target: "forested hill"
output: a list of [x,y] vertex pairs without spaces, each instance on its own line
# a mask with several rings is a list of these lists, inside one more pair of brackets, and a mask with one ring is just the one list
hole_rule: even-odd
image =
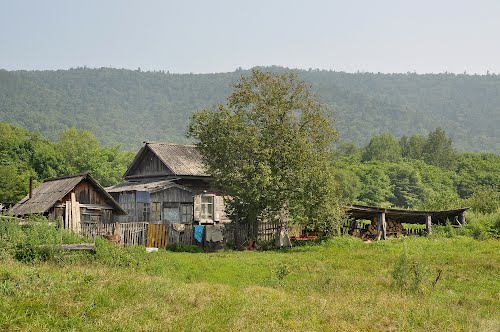
[[[161,72],[146,72],[110,68],[94,69],[79,68],[69,70],[47,71],[10,71],[0,70],[0,122],[7,122],[40,132],[47,137],[55,139],[58,133],[70,127],[91,130],[104,144],[120,144],[126,148],[138,148],[144,140],[165,140],[177,142],[186,142],[185,131],[191,112],[210,107],[224,100],[231,90],[231,84],[248,72],[240,70],[231,73],[209,74],[173,74]],[[426,134],[437,127],[442,127],[453,140],[458,151],[489,152],[500,153],[500,75],[483,76],[446,74],[395,74],[349,73],[311,70],[296,70],[300,78],[310,83],[323,101],[334,109],[337,121],[335,125],[342,140],[351,140],[359,144],[366,144],[374,133],[389,132],[397,136],[413,134]],[[286,69],[278,67],[266,68],[280,72]]]

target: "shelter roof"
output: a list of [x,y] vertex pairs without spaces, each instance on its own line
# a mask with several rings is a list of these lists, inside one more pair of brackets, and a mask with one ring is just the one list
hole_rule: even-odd
[[352,205],[347,208],[346,212],[354,218],[357,219],[371,219],[381,213],[385,213],[387,218],[406,223],[418,224],[425,223],[425,217],[430,215],[433,223],[444,223],[448,220],[452,220],[470,208],[468,207],[450,210],[410,210],[391,208],[386,208],[357,205]]
[[95,188],[105,196],[109,203],[118,213],[125,214],[125,212],[120,206],[89,173],[78,174],[47,179],[37,187],[33,189],[32,196],[30,199],[29,194],[25,197],[12,208],[12,212],[16,215],[37,214],[41,214],[45,213],[53,206],[62,199],[75,188],[78,184],[84,180],[88,180]]

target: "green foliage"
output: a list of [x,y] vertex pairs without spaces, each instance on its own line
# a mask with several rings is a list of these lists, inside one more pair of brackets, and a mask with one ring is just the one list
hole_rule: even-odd
[[484,187],[482,188],[478,188],[466,201],[469,206],[475,211],[486,214],[497,212],[500,207],[500,191],[493,188]]
[[25,196],[28,190],[29,177],[33,175],[35,186],[46,178],[84,172],[90,172],[104,187],[118,183],[133,158],[133,152],[123,152],[119,146],[102,146],[91,132],[72,128],[62,132],[57,142],[52,142],[43,138],[38,133],[32,133],[5,123],[0,123],[0,202],[7,203],[15,203]]
[[68,173],[90,172],[99,183],[104,186],[108,186],[116,184],[120,181],[128,166],[132,161],[134,154],[131,152],[123,152],[119,146],[109,146],[103,147],[94,135],[89,131],[72,128],[61,133],[59,139],[56,143],[57,148],[63,155],[68,168]]
[[123,248],[114,243],[112,243],[103,238],[99,237],[95,239],[95,255],[96,261],[107,266],[114,267],[127,267],[136,268],[140,267],[143,262],[145,252],[144,247],[134,246]]
[[405,136],[402,136],[399,143],[401,147],[401,152],[403,157],[411,159],[419,159],[424,160],[424,153],[427,140],[422,136],[414,134],[409,137]]
[[59,251],[52,246],[48,245],[35,245],[31,243],[27,242],[28,243],[20,243],[16,246],[14,256],[15,259],[24,263],[29,263],[33,262],[38,261],[44,262],[54,260]]
[[500,190],[500,156],[491,154],[480,154],[464,153],[457,157],[458,162],[456,170],[459,177],[458,190],[459,193],[462,198],[466,198],[472,195],[477,189],[481,190],[485,188],[490,188],[499,192]]
[[[229,86],[249,71],[240,71],[216,74],[176,74],[105,68],[94,69],[78,68],[68,70],[46,71],[0,71],[0,121],[12,123],[55,140],[60,132],[73,127],[91,130],[103,144],[121,144],[128,149],[137,149],[144,139],[186,142],[184,132],[192,112],[223,101],[230,92]],[[327,105],[336,110],[337,126],[342,138],[361,144],[366,144],[374,133],[388,131],[397,137],[414,134],[427,134],[438,125],[450,133],[459,151],[488,152],[499,153],[499,139],[495,132],[499,122],[500,88],[499,75],[409,74],[352,73],[312,70],[291,70],[279,67],[266,68],[277,73],[288,71],[296,72],[301,79],[309,83]]]
[[6,216],[0,216],[0,258],[12,257],[23,262],[30,262],[56,260],[61,258],[62,253],[54,246],[69,243],[82,243],[82,238],[76,234],[66,230],[58,228],[44,217],[33,215],[27,221],[27,223],[19,224],[19,219]]
[[198,253],[202,253],[203,251],[203,249],[196,245],[189,245],[181,243],[176,243],[168,245],[168,250],[174,252],[179,252]]
[[423,274],[421,265],[414,260],[410,260],[407,253],[405,249],[394,266],[392,273],[393,283],[396,288],[402,291],[408,291],[414,293],[421,291],[422,283],[422,274]]
[[247,77],[243,76],[228,99],[227,104],[219,104],[215,110],[204,110],[194,114],[189,129],[189,135],[199,141],[198,145],[204,157],[204,161],[217,186],[230,196],[229,207],[235,220],[243,222],[254,222],[259,218],[273,218],[284,210],[289,210],[291,220],[305,224],[310,223],[317,225],[321,223],[333,224],[338,216],[334,178],[328,170],[329,149],[336,133],[322,107],[307,85],[298,81],[294,74],[275,75],[252,70],[252,75]]
[[[44,330],[64,331],[68,330],[85,331],[95,330],[97,325],[103,331],[175,330],[231,331],[242,328],[259,331],[275,330],[320,331],[381,331],[390,330],[413,331],[447,331],[452,325],[454,330],[497,330],[500,283],[498,279],[500,242],[496,240],[479,241],[461,236],[451,238],[417,238],[397,239],[380,243],[366,243],[350,237],[336,237],[319,245],[294,248],[287,251],[227,251],[197,255],[163,251],[146,253],[143,247],[133,253],[142,264],[138,266],[120,266],[92,261],[64,264],[26,264],[12,260],[0,263],[0,329],[5,331]],[[400,291],[393,283],[392,273],[405,246],[407,254],[407,290]],[[380,307],[385,308],[386,315],[381,315]]]
[[429,134],[425,145],[423,155],[425,162],[430,165],[434,165],[442,168],[449,169],[453,168],[455,161],[455,153],[452,144],[452,140],[448,138],[445,132],[442,128],[437,128]]
[[385,133],[380,135],[372,137],[369,143],[366,147],[362,157],[363,161],[367,161],[376,160],[388,162],[398,162],[401,158],[401,148],[398,142],[394,136],[388,133]]

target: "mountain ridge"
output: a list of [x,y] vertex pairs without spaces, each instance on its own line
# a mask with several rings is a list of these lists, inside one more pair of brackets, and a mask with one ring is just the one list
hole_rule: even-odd
[[[190,142],[184,135],[191,113],[204,108],[209,108],[225,100],[235,82],[250,71],[239,69],[233,72],[209,74],[174,74],[161,72],[144,72],[136,70],[105,68],[94,69],[78,68],[68,70],[46,71],[12,71],[0,70],[0,122],[8,122],[42,134],[51,139],[55,139],[58,133],[70,127],[90,130],[105,144],[119,144],[128,149],[137,149],[144,140],[163,140],[181,143]],[[445,129],[459,151],[500,153],[500,75],[434,74],[414,74],[349,73],[321,70],[300,70],[272,66],[259,69],[277,72],[292,71],[309,84],[323,103],[334,111],[338,131],[341,139],[355,142],[359,145],[366,144],[373,134],[389,132],[397,137],[413,134],[426,134],[437,127]]]

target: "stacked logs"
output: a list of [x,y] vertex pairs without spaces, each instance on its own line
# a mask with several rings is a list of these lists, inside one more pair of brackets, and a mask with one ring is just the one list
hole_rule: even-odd
[[389,220],[387,222],[386,232],[387,236],[393,235],[397,237],[399,237],[403,235],[403,227],[401,223],[395,221]]
[[[376,239],[378,235],[378,220],[376,217],[366,229],[357,229],[352,227],[349,233],[354,236],[360,237],[366,240],[369,239]],[[390,220],[386,220],[386,236],[394,236],[399,237],[403,235],[403,228],[402,224],[396,221]]]

